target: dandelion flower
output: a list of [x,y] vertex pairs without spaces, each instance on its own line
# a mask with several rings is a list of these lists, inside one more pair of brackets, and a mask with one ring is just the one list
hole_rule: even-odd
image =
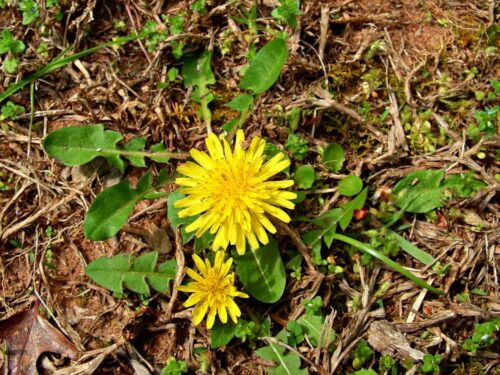
[[235,324],[241,313],[240,309],[234,301],[234,297],[248,298],[247,294],[238,291],[234,285],[235,279],[234,273],[228,273],[234,259],[230,258],[224,262],[224,256],[222,251],[217,251],[213,267],[208,259],[203,260],[197,255],[192,255],[195,265],[199,272],[189,268],[186,269],[186,274],[194,279],[185,286],[178,286],[177,290],[193,294],[183,303],[185,307],[195,306],[193,310],[193,322],[196,326],[201,322],[206,314],[208,314],[206,325],[208,329],[212,329],[217,314],[222,323],[227,323],[228,315]]
[[184,188],[179,191],[187,197],[176,202],[174,206],[182,209],[179,213],[180,218],[201,215],[184,229],[188,232],[194,232],[198,238],[207,231],[215,235],[212,250],[226,249],[229,244],[236,245],[238,254],[244,254],[247,239],[252,249],[259,249],[259,243],[265,245],[270,241],[266,232],[275,233],[276,229],[269,219],[269,215],[285,222],[291,221],[289,216],[281,207],[293,210],[294,204],[290,201],[296,198],[296,193],[284,190],[294,185],[292,180],[267,181],[273,176],[287,168],[290,163],[285,157],[283,153],[279,153],[265,163],[264,149],[267,142],[257,136],[252,140],[247,150],[243,150],[244,133],[238,129],[233,152],[225,138],[220,139],[212,133],[206,139],[207,153],[194,149],[190,151],[191,155],[195,162],[190,161],[178,167],[178,172],[185,176],[176,179],[176,183]]

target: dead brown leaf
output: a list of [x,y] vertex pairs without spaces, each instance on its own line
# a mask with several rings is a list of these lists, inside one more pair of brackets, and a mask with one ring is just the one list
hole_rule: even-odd
[[36,364],[40,355],[47,352],[56,353],[73,359],[78,356],[79,352],[75,345],[68,340],[64,335],[47,322],[45,318],[38,313],[38,303],[33,308],[15,315],[4,321],[0,322],[0,341],[4,340],[7,345],[8,355],[8,363],[3,364],[8,367],[11,375],[29,375],[38,374]]

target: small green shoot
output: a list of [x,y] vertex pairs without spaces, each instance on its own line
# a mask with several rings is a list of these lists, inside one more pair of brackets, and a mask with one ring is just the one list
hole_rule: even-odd
[[39,17],[39,10],[37,2],[33,0],[19,0],[18,2],[18,6],[20,10],[22,13],[22,24],[24,25],[28,25],[30,24]]
[[360,369],[364,363],[370,359],[371,359],[373,352],[373,350],[369,347],[367,342],[365,341],[367,340],[361,340],[358,344],[355,350],[351,353],[350,357],[352,360],[352,365],[355,370]]
[[483,323],[479,323],[475,324],[474,331],[472,335],[469,339],[466,339],[462,345],[463,349],[470,352],[475,352],[479,349],[487,347],[493,345],[497,341],[498,337],[498,332],[500,332],[500,318],[495,318],[491,320]]
[[494,107],[488,108],[484,110],[478,110],[474,111],[474,117],[477,123],[469,125],[467,132],[469,138],[473,140],[474,142],[478,142],[482,137],[490,138],[496,134],[499,121],[500,123],[500,106],[498,105]]
[[291,133],[288,137],[287,143],[286,143],[285,147],[293,156],[297,160],[303,160],[306,156],[309,151],[308,141],[306,140],[299,135]]
[[215,77],[211,69],[211,63],[212,53],[209,51],[203,51],[202,53],[196,56],[190,56],[185,59],[182,69],[182,75],[185,87],[195,87],[190,98],[196,103],[200,104],[200,108],[199,112],[201,117],[205,122],[207,129],[211,129],[211,112],[208,106],[210,102],[214,99],[214,94],[209,90],[208,86],[215,83]]
[[279,0],[279,6],[273,10],[271,14],[274,18],[287,24],[293,28],[297,28],[297,16],[301,15],[300,6],[300,0]]
[[188,366],[187,362],[182,360],[178,360],[174,357],[170,357],[167,361],[165,366],[162,370],[162,375],[180,375],[184,374],[188,372]]
[[3,106],[2,106],[0,111],[1,113],[0,117],[0,121],[2,120],[9,119],[13,120],[18,116],[24,113],[25,113],[25,109],[23,106],[17,105],[10,101],[9,101]]
[[442,360],[442,356],[437,354],[436,355],[426,354],[425,354],[423,358],[423,362],[420,367],[420,370],[425,373],[430,373],[439,372],[440,370],[440,364]]
[[25,50],[25,45],[22,41],[15,39],[9,29],[5,28],[2,32],[0,39],[0,55],[9,53],[9,55],[4,59],[2,67],[5,72],[9,74],[14,74],[16,71],[19,63],[16,56],[22,54]]
[[168,36],[167,31],[154,21],[148,20],[145,24],[140,34],[143,39],[145,44],[148,51],[151,52],[155,51],[159,43],[165,40]]
[[15,39],[9,29],[5,28],[2,32],[0,39],[0,54],[5,54],[9,52],[18,55],[25,51],[25,45],[22,41]]

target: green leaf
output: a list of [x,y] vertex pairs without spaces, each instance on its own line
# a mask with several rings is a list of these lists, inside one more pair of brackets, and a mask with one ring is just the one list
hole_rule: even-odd
[[[166,148],[163,142],[163,141],[158,144],[151,146],[150,151],[154,153],[162,153],[166,151]],[[150,155],[151,161],[152,160],[159,163],[168,163],[170,159],[169,157],[165,156],[156,156],[152,155],[151,157]]]
[[230,321],[225,324],[222,323],[217,319],[213,326],[211,330],[211,345],[213,349],[223,346],[227,345],[233,338],[235,336],[237,325]]
[[0,38],[0,54],[3,54],[8,53],[11,49],[12,43],[14,42],[14,38],[12,34],[8,28],[4,28],[2,32],[2,34]]
[[43,141],[43,147],[49,156],[53,157],[63,162],[63,164],[73,166],[84,164],[100,156],[106,158],[110,164],[122,171],[126,165],[121,158],[121,155],[130,160],[134,166],[145,167],[144,157],[147,157],[154,161],[161,163],[167,163],[171,156],[176,157],[173,153],[167,152],[163,142],[159,144],[152,146],[149,152],[143,151],[145,141],[142,137],[134,138],[125,144],[121,150],[117,145],[123,136],[117,132],[109,130],[105,130],[102,124],[95,125],[73,126],[59,129],[49,134]]
[[[146,143],[146,139],[142,137],[135,137],[131,139],[131,140],[124,144],[123,149],[127,151],[143,151],[145,147]],[[142,167],[146,167],[144,156],[138,155],[126,155],[125,157],[130,161],[133,166]]]
[[341,146],[336,143],[332,143],[326,147],[323,153],[323,160],[324,164],[328,167],[328,169],[334,173],[338,173],[341,169],[345,160],[345,155],[343,150]]
[[283,39],[278,38],[272,40],[262,47],[251,62],[243,78],[240,83],[240,88],[251,91],[254,95],[262,93],[271,87],[276,82],[285,63],[288,57],[288,49],[286,43]]
[[350,201],[342,205],[341,207],[343,211],[342,215],[338,221],[341,228],[345,230],[350,223],[352,219],[355,210],[363,208],[363,206],[367,198],[368,188],[365,188],[360,194]]
[[271,13],[273,17],[279,20],[287,23],[290,27],[295,28],[297,27],[297,16],[301,14],[300,9],[300,0],[279,0],[280,6],[274,9]]
[[190,218],[179,218],[178,214],[181,208],[175,208],[174,203],[182,199],[186,198],[186,196],[182,194],[177,191],[170,193],[167,202],[167,216],[170,223],[173,229],[177,229],[181,225],[185,225],[190,222]]
[[24,113],[26,109],[22,106],[17,105],[12,102],[13,101],[8,101],[5,105],[1,107],[1,113],[0,120],[2,116],[4,119],[7,118],[14,120],[16,117]]
[[210,51],[204,51],[198,56],[190,56],[186,58],[184,64],[182,68],[182,76],[184,81],[184,85],[186,88],[194,86],[205,86],[210,85],[215,83],[216,81],[210,66],[211,62],[211,56],[212,56]]
[[309,151],[308,143],[307,140],[296,134],[290,133],[288,137],[287,144],[286,142],[285,148],[292,153],[294,158],[297,160],[303,160]]
[[16,71],[19,64],[17,57],[11,56],[5,59],[3,63],[3,69],[6,73],[11,74],[15,74]]
[[377,372],[372,369],[361,369],[359,370],[354,372],[353,375],[377,375]]
[[315,171],[313,167],[309,165],[303,165],[297,169],[295,173],[294,180],[298,188],[303,189],[307,189],[311,188],[315,180]]
[[123,286],[137,293],[147,295],[151,294],[148,282],[153,289],[161,293],[167,292],[170,281],[176,276],[176,263],[173,259],[166,262],[161,265],[156,272],[154,270],[158,256],[158,252],[151,252],[138,257],[132,262],[130,254],[120,254],[110,258],[106,257],[99,258],[90,263],[86,268],[86,274],[94,281],[98,284],[116,293],[123,293]]
[[238,111],[240,112],[244,112],[248,110],[253,103],[253,96],[249,94],[243,94],[236,97],[227,104],[228,107]]
[[[304,334],[307,335],[310,341],[313,346],[317,346],[320,339],[322,330],[325,323],[325,319],[324,316],[316,315],[309,315],[298,318],[297,322],[301,327]],[[327,329],[325,329],[322,342],[322,347],[330,345],[326,342],[328,334]],[[333,330],[330,333],[330,343],[335,337]]]
[[25,48],[25,44],[21,41],[15,39],[9,29],[5,28],[2,32],[0,39],[0,54],[4,54],[10,51],[14,54],[20,54],[24,52]]
[[276,240],[270,236],[268,244],[255,250],[248,249],[244,255],[239,255],[233,250],[233,257],[236,264],[236,272],[241,282],[245,287],[246,291],[259,301],[267,303],[273,303],[279,300],[284,291],[286,283],[286,278],[285,269],[281,258]]
[[135,204],[142,199],[147,193],[151,191],[151,173],[149,172],[138,181],[137,190],[133,190],[130,185],[129,181],[125,179],[119,183],[101,192],[95,199],[87,213],[84,223],[84,232],[86,237],[91,240],[100,241],[114,236],[126,222],[132,211]]
[[122,139],[122,135],[116,131],[105,130],[101,123],[96,125],[74,126],[59,129],[49,134],[43,141],[43,147],[49,156],[53,157],[61,161],[66,165],[74,166],[84,164],[99,156],[105,157],[112,165],[121,170],[124,170],[124,164],[117,149],[116,144]]
[[447,189],[451,190],[452,194],[461,198],[467,198],[471,196],[476,192],[487,187],[488,185],[482,181],[474,177],[473,173],[470,171],[464,174],[453,174],[446,178],[443,183],[442,186]]
[[422,170],[410,174],[398,182],[393,188],[393,192],[396,196],[398,207],[403,208],[408,212],[415,213],[425,213],[442,206],[442,193],[440,185],[444,175],[444,170]]
[[[183,240],[184,244],[188,242],[195,236],[195,232],[186,233],[185,227],[195,221],[200,215],[196,215],[183,218],[179,218],[178,214],[181,209],[174,207],[174,203],[179,200],[180,200],[186,197],[177,191],[169,194],[167,205],[167,216],[171,225],[173,229],[178,229],[181,225],[181,233]],[[215,236],[206,231],[201,237],[195,239],[195,252],[198,253],[203,250],[207,248],[213,240]]]
[[[275,363],[275,367],[266,368],[266,372],[271,375],[307,375],[308,373],[307,369],[300,369],[301,362],[300,358],[296,353],[288,351],[282,346],[278,344],[269,343],[269,345],[254,351],[259,356]],[[283,330],[275,337],[282,342],[287,343],[286,336],[286,331]]]
[[426,252],[404,238],[395,232],[389,230],[389,234],[395,235],[396,242],[399,247],[414,258],[421,262],[427,266],[431,265],[435,262],[435,258]]
[[18,5],[18,6],[21,11],[23,16],[22,20],[22,24],[25,25],[31,24],[39,15],[39,11],[38,4],[33,0],[19,0]]
[[345,196],[353,196],[357,194],[361,191],[363,187],[363,183],[362,181],[358,176],[354,175],[350,175],[345,177],[340,181],[338,185],[338,189],[339,193]]
[[230,133],[234,127],[238,124],[239,120],[239,116],[228,121],[222,125],[222,129],[227,133]]

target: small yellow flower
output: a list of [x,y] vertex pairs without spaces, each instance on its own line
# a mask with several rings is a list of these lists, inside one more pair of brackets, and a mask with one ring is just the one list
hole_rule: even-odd
[[230,258],[225,262],[223,252],[219,251],[215,254],[215,259],[213,268],[208,258],[204,261],[197,255],[193,255],[193,259],[196,267],[200,273],[187,267],[186,272],[193,280],[185,286],[177,286],[177,290],[189,293],[193,293],[184,303],[184,307],[190,307],[196,305],[193,310],[193,323],[197,326],[203,319],[208,312],[207,323],[208,330],[212,328],[215,320],[215,316],[218,315],[221,322],[225,324],[228,320],[228,315],[235,324],[239,316],[241,316],[241,311],[233,299],[236,297],[244,298],[248,298],[247,294],[238,291],[234,285],[235,279],[234,273],[228,273],[234,259]]
[[266,142],[258,137],[254,138],[247,150],[243,150],[244,133],[238,129],[233,152],[225,138],[220,141],[212,132],[205,141],[209,154],[193,149],[189,152],[196,162],[188,162],[177,169],[185,177],[177,178],[176,183],[183,187],[180,192],[188,196],[176,202],[174,207],[184,209],[179,212],[179,218],[202,214],[186,228],[186,232],[194,232],[198,238],[208,230],[215,235],[212,250],[226,249],[229,243],[235,245],[239,254],[244,254],[247,240],[253,249],[257,249],[260,243],[267,244],[269,240],[266,230],[275,234],[276,229],[267,216],[273,216],[284,222],[290,222],[289,214],[276,206],[293,209],[295,205],[290,201],[296,198],[296,193],[281,190],[293,186],[293,180],[267,181],[272,177],[289,166],[289,160],[284,160],[284,153],[279,153],[265,163],[264,150]]

